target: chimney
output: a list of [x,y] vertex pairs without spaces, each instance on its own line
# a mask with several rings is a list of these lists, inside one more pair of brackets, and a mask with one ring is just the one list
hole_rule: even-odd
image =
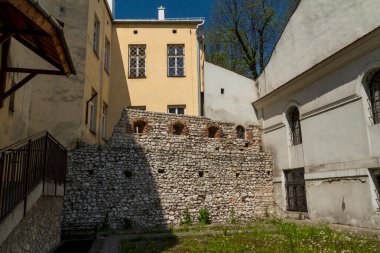
[[158,8],[158,20],[165,20],[165,7],[161,6],[159,7]]

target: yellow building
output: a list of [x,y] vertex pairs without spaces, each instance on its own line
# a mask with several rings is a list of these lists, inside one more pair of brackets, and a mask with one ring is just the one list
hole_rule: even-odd
[[[0,122],[8,122],[0,126],[0,148],[8,145],[42,131],[47,130],[68,148],[73,148],[79,140],[89,143],[104,143],[106,136],[108,107],[109,103],[111,39],[112,31],[112,13],[109,5],[112,1],[101,0],[97,1],[87,0],[40,0],[39,3],[45,10],[49,10],[51,16],[64,23],[63,30],[66,36],[67,46],[70,50],[74,67],[77,73],[68,78],[54,75],[38,75],[17,91],[13,97],[7,97],[4,101],[4,105],[0,110]],[[11,49],[15,52],[7,64],[13,67],[26,66],[30,68],[38,67],[43,68],[51,68],[51,64],[45,63],[30,50],[18,47],[16,39],[11,39]],[[23,74],[12,74],[7,76],[7,86],[11,87],[13,79],[20,80],[24,77]],[[6,13],[6,9],[0,9],[1,14]]]
[[174,113],[192,115],[201,115],[201,100],[204,56],[203,51],[203,19],[165,19],[164,8],[160,6],[158,20],[114,20],[113,25],[111,81],[110,97],[109,134],[119,119],[123,108],[135,108],[149,111]]

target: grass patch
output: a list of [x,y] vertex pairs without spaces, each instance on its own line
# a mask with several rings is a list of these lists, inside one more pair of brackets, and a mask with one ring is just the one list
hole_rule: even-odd
[[[123,240],[121,243],[122,253],[144,252],[148,253],[155,252],[219,252],[223,253],[246,252],[293,252],[297,253],[316,252],[367,252],[365,253],[379,252],[380,246],[380,241],[374,238],[358,236],[333,231],[327,226],[316,227],[310,226],[301,226],[279,220],[271,220],[271,221],[252,224],[245,226],[233,227],[215,227],[216,231],[223,231],[216,235],[195,235],[183,237],[167,237],[152,239],[139,238],[132,240]],[[193,232],[201,231],[201,227],[197,227]],[[213,227],[207,227],[207,230],[213,230]],[[237,227],[242,229],[236,232]]]

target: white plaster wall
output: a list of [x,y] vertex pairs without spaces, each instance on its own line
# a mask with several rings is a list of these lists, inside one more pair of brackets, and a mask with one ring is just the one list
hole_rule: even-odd
[[380,17],[379,13],[380,5],[380,0],[316,0],[302,0],[299,5],[296,11],[291,18],[282,35],[264,72],[261,76],[258,81],[260,85],[260,96],[267,94],[325,59],[360,38],[376,28],[380,25]]
[[[273,152],[275,164],[275,168],[284,169],[289,168],[289,161],[293,154],[288,154],[290,150],[289,135],[285,114],[287,107],[292,103],[297,102],[300,106],[303,147],[305,166],[316,166],[331,163],[358,161],[380,155],[378,149],[380,141],[379,126],[371,124],[369,118],[367,96],[363,87],[363,80],[367,66],[377,61],[380,68],[380,48],[354,61],[298,91],[264,108],[263,113],[263,125],[264,129],[280,123],[286,126],[272,131],[264,135],[265,146],[267,151]],[[351,102],[331,107],[333,103],[352,95],[358,96]],[[318,114],[303,118],[304,114],[327,105],[331,105]]]
[[[205,61],[205,68],[204,72],[205,78],[205,116],[206,116],[214,120],[226,122],[231,122],[244,125],[252,124],[257,122],[256,114],[252,105],[252,101],[256,100],[257,96],[254,81],[250,79],[228,70]],[[224,94],[221,94],[222,87],[224,90]]]

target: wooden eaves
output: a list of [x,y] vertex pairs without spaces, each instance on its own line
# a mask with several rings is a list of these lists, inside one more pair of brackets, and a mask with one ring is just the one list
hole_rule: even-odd
[[[76,74],[74,66],[64,37],[63,28],[63,23],[52,17],[50,13],[40,4],[38,0],[0,0],[0,43],[2,50],[0,62],[0,108],[5,99],[24,85],[38,74],[57,75],[65,75]],[[16,68],[8,66],[8,60],[11,38],[15,39],[37,55],[56,68],[56,70],[21,68]],[[6,77],[8,72],[27,73],[26,77],[20,81],[6,92]]]

